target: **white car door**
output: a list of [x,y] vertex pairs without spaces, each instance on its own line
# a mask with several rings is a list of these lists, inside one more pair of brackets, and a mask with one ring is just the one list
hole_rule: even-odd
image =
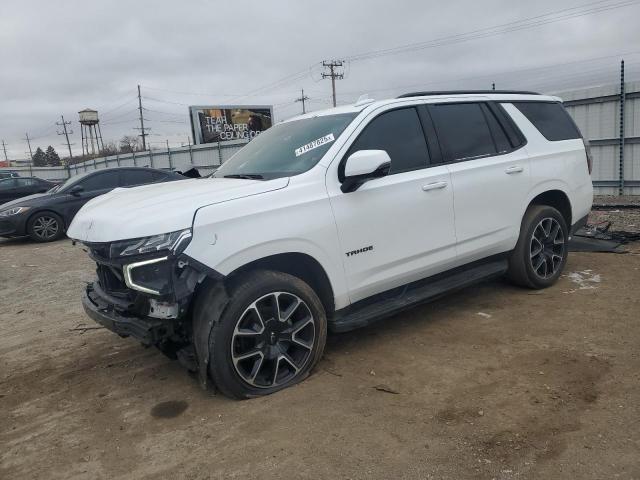
[[362,128],[355,140],[339,160],[343,172],[346,157],[359,150],[385,150],[391,158],[391,167],[388,176],[369,180],[354,192],[344,193],[340,190],[339,167],[329,168],[327,175],[327,186],[343,253],[344,266],[349,288],[351,303],[364,298],[445,270],[455,262],[455,241],[452,192],[450,175],[446,166],[429,167],[429,153],[418,111],[415,107],[407,107],[370,115],[372,119]]
[[498,107],[480,103],[430,104],[429,109],[443,152],[443,158],[450,170],[453,189],[458,261],[463,264],[510,250],[515,246],[519,233],[523,210],[530,187],[530,173],[529,158],[525,149],[516,144],[518,137],[523,144],[525,140],[516,134],[514,128]]

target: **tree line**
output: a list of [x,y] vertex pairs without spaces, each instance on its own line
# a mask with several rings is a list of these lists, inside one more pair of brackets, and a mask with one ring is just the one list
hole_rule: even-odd
[[[64,157],[64,164],[69,165],[83,162],[83,161],[97,157],[131,153],[135,152],[142,151],[142,147],[139,137],[131,135],[124,135],[118,142],[112,141],[104,145],[104,148],[97,154],[93,155],[89,154],[78,156],[72,158]],[[49,145],[44,152],[39,146],[33,155],[33,166],[37,167],[54,166],[61,166],[63,161],[53,147]]]

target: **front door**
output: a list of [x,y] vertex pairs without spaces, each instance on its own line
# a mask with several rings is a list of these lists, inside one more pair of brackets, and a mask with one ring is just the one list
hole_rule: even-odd
[[[450,175],[446,166],[429,167],[429,153],[419,116],[414,106],[381,113],[367,124],[346,153],[343,160],[356,151],[374,149],[385,150],[391,158],[390,172],[386,177],[370,180],[354,192],[342,193],[337,186],[328,181],[329,193],[342,248],[343,261],[350,292],[350,301],[354,302],[367,297],[445,270],[455,262],[455,241],[452,192]],[[330,168],[328,175],[336,175]]]

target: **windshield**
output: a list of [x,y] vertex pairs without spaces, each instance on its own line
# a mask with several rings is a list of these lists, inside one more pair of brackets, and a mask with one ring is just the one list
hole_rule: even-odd
[[358,113],[347,113],[314,117],[278,124],[261,133],[226,162],[214,173],[213,177],[268,179],[297,175],[310,169],[317,164],[333,143],[355,117]]

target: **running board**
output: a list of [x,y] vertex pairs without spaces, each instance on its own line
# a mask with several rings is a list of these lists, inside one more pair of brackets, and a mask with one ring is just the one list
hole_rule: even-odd
[[[370,299],[365,299],[337,312],[329,322],[329,327],[332,332],[344,332],[363,327],[408,308],[437,299],[448,293],[465,288],[484,280],[501,276],[507,271],[508,265],[507,260],[505,258],[479,264],[475,263],[471,266],[430,277],[376,296]],[[389,298],[389,294],[397,291],[397,294]]]

